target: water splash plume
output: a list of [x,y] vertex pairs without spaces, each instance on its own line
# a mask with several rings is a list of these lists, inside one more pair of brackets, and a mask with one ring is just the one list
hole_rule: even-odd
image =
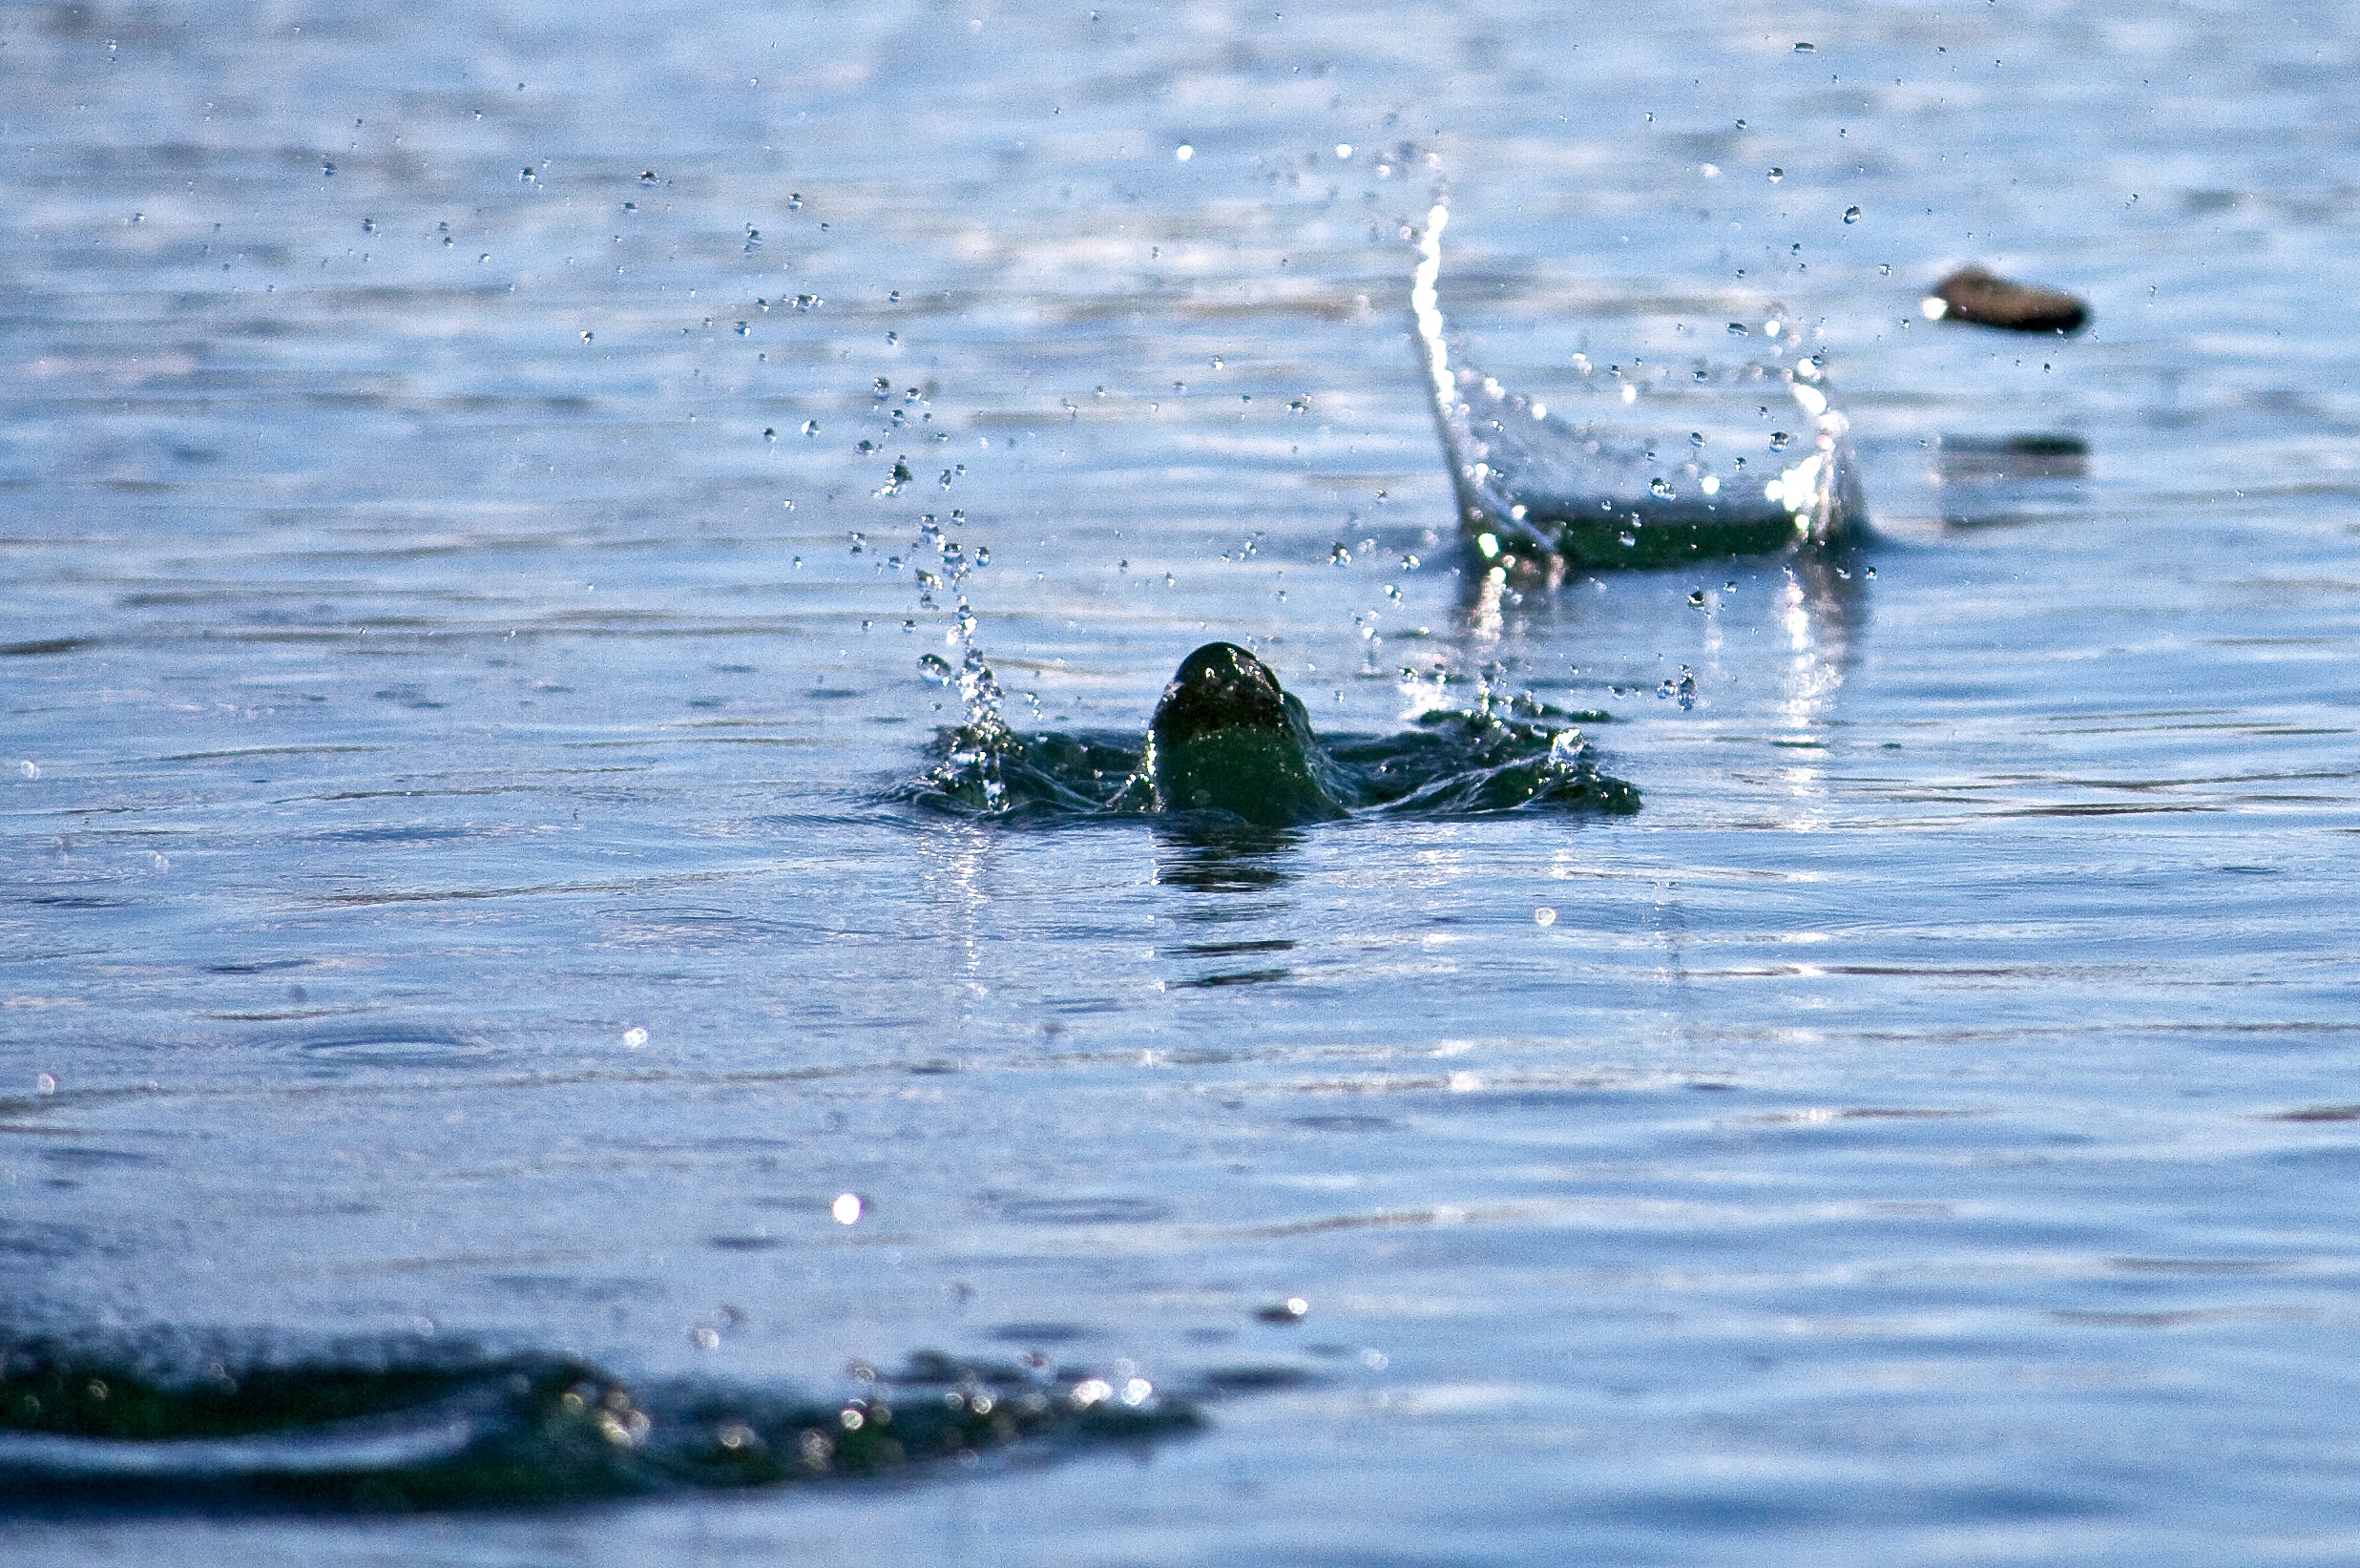
[[[1863,535],[1868,522],[1844,414],[1835,407],[1821,357],[1802,351],[1781,312],[1762,325],[1772,344],[1771,359],[1717,365],[1699,360],[1685,382],[1646,387],[1618,365],[1602,370],[1577,355],[1586,417],[1571,421],[1536,398],[1511,392],[1455,353],[1438,303],[1441,241],[1450,212],[1439,193],[1421,233],[1410,298],[1419,344],[1464,533],[1487,563],[1552,575],[1565,568],[1658,567],[1694,559],[1839,544]],[[1790,406],[1803,436],[1735,424],[1727,410],[1758,394],[1765,416],[1772,403]],[[1645,410],[1626,416],[1645,390]]]

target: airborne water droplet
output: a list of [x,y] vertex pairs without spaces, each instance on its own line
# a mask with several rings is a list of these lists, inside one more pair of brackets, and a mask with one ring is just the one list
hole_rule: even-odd
[[1668,480],[1660,476],[1657,476],[1650,481],[1650,490],[1657,496],[1662,498],[1670,498],[1675,494],[1674,490]]
[[1844,222],[1848,225],[1856,222],[1862,216],[1861,208],[1856,205],[1846,208],[1843,217]]

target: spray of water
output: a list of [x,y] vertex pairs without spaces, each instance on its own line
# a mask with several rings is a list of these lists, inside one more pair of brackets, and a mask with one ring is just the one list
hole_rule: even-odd
[[[940,611],[942,596],[950,599],[951,621],[944,638],[955,658],[929,653],[919,659],[921,672],[929,679],[957,691],[963,719],[953,733],[954,743],[943,765],[985,809],[997,809],[1008,796],[1000,762],[1013,737],[1003,711],[1005,694],[976,638],[979,620],[964,589],[972,574],[990,563],[989,549],[980,545],[972,549],[947,533],[934,514],[924,514],[911,548],[912,558],[934,563],[916,568],[920,610]],[[953,528],[968,521],[963,509],[950,513]]]
[[[1454,352],[1440,307],[1441,239],[1451,215],[1440,188],[1422,228],[1410,300],[1464,533],[1488,564],[1556,572],[1568,561],[1586,567],[1658,567],[1691,559],[1843,543],[1866,531],[1866,519],[1844,414],[1834,405],[1820,353],[1803,351],[1785,311],[1771,309],[1762,324],[1767,355],[1718,366],[1700,359],[1686,378],[1610,365],[1602,375],[1580,355],[1576,362],[1588,392],[1586,417],[1574,422],[1535,397],[1513,393]],[[1788,406],[1787,422],[1810,434],[1800,444],[1784,429],[1755,433],[1745,424],[1758,396],[1765,419],[1773,402]],[[1730,336],[1750,338],[1752,330],[1740,321]]]

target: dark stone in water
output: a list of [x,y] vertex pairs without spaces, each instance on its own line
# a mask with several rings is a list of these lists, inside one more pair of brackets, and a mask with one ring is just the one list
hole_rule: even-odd
[[2081,300],[2064,291],[2005,280],[1979,266],[1968,266],[1951,274],[1934,286],[1927,312],[1937,320],[1961,322],[2024,332],[2068,334],[2078,331],[2088,322],[2088,308]]

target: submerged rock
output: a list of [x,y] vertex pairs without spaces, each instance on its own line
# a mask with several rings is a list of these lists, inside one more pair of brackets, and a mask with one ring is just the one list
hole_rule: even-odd
[[2062,290],[2007,281],[1979,266],[1968,266],[1946,276],[1922,302],[1923,312],[1931,320],[1960,322],[2025,332],[2069,334],[2079,330],[2088,321],[2088,309],[2083,301]]

